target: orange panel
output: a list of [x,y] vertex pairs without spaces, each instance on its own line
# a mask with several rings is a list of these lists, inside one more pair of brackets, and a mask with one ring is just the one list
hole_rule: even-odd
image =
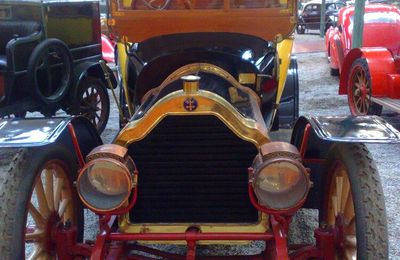
[[[224,0],[223,7],[216,5],[216,8],[175,8],[172,1],[170,6],[165,10],[146,10],[141,7],[132,6],[131,2],[125,3],[122,7],[118,5],[118,0],[110,0],[111,18],[109,22],[110,28],[113,32],[120,36],[127,36],[130,42],[139,42],[152,37],[169,34],[193,32],[234,32],[257,36],[266,40],[273,40],[276,35],[280,34],[285,37],[291,34],[295,26],[296,8],[296,1],[291,0],[286,1],[263,1],[263,3],[270,3],[270,5],[259,9],[257,5],[246,5],[248,1],[228,0]],[[237,2],[243,2],[245,5],[233,5]],[[192,5],[195,1],[191,0]],[[138,9],[133,10],[130,7]]]

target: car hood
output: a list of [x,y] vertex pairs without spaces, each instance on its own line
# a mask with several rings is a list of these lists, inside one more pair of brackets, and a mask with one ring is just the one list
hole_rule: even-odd
[[175,53],[181,53],[186,50],[197,51],[204,51],[225,53],[231,55],[243,58],[253,63],[254,63],[268,52],[269,52],[271,47],[269,42],[257,37],[243,34],[233,33],[212,33],[208,32],[204,33],[188,33],[165,35],[151,38],[137,44],[135,50],[136,54],[140,57],[143,62],[147,63],[163,55]]

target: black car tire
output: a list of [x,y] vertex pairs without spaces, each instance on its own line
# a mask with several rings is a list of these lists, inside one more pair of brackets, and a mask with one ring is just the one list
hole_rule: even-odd
[[[45,165],[50,165],[55,168],[50,172],[54,186],[53,194],[55,195],[57,190],[65,195],[60,195],[60,201],[58,205],[59,211],[62,206],[67,191],[70,196],[66,197],[71,201],[65,207],[67,214],[72,214],[74,219],[70,219],[71,225],[78,228],[78,241],[82,241],[83,237],[83,209],[73,186],[73,182],[76,178],[77,174],[77,163],[73,156],[66,148],[56,145],[52,145],[45,148],[31,148],[3,149],[0,162],[0,250],[2,259],[25,259],[25,239],[26,225],[31,225],[36,222],[30,210],[28,205],[33,205],[41,216],[47,228],[50,220],[58,212],[56,206],[50,211],[50,215],[43,215],[39,207],[35,205],[39,201],[35,187],[41,179],[41,185],[45,192],[44,195],[47,202],[49,194],[47,187],[47,176],[50,171],[44,171]],[[51,224],[55,227],[65,220],[63,213],[62,218]],[[58,190],[56,183],[62,175],[61,187]],[[50,238],[44,236],[45,242],[52,243]],[[53,254],[44,249],[43,254],[49,255]],[[56,171],[56,169],[62,169],[62,174]],[[54,199],[53,205],[57,205]],[[41,178],[38,177],[40,172]],[[29,221],[28,214],[31,218]],[[46,176],[41,175],[45,173]],[[50,205],[48,201],[47,206]]]
[[330,68],[330,75],[333,76],[338,76],[339,74],[339,69]]
[[[62,100],[67,93],[73,78],[73,60],[67,45],[59,39],[46,39],[35,47],[29,59],[27,70],[28,81],[33,87],[33,95],[37,97],[41,101],[46,104],[52,104],[57,103]],[[50,59],[45,55],[51,55],[51,59],[57,60],[57,68],[59,63],[62,63],[61,76],[57,74],[53,75],[47,66]],[[46,70],[47,84],[46,88],[39,79],[39,70],[42,66]],[[51,82],[53,77],[61,77],[56,81],[59,83],[57,86],[53,87]]]
[[104,82],[99,79],[92,77],[88,76],[83,79],[80,83],[77,91],[73,98],[72,107],[72,113],[76,115],[82,115],[88,118],[96,128],[99,133],[103,132],[107,124],[109,118],[110,108],[110,101],[108,93],[107,88]]
[[296,32],[299,34],[304,34],[305,32],[305,26],[301,24],[298,24],[296,27]]
[[[326,172],[323,204],[321,205],[320,220],[324,225],[335,226],[336,230],[340,230],[340,223],[342,223],[344,241],[343,245],[338,244],[336,248],[338,259],[344,259],[344,249],[354,248],[357,259],[388,259],[388,241],[387,226],[384,197],[379,175],[371,155],[365,145],[359,144],[340,143],[334,144],[328,153],[328,158],[325,167]],[[340,231],[336,237],[341,236]]]

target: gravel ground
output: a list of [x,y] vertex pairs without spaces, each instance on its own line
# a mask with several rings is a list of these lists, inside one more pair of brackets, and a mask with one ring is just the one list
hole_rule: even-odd
[[[300,89],[300,115],[348,115],[349,113],[346,96],[341,96],[337,95],[338,83],[338,78],[330,76],[329,71],[329,66],[324,52],[318,52],[314,53],[305,53],[297,54],[299,71]],[[390,259],[400,259],[400,219],[396,216],[400,209],[399,203],[400,199],[398,195],[400,184],[400,178],[397,172],[400,167],[400,160],[398,160],[400,151],[400,145],[368,145],[376,162],[381,178],[384,191],[388,220],[389,237],[390,243],[389,247]],[[318,212],[311,210],[301,210],[295,217],[290,229],[290,241],[298,243],[313,241],[313,230],[317,226]],[[208,246],[200,248],[200,254],[252,254],[260,252],[263,247],[263,243],[253,243],[247,247],[239,246],[230,247],[218,246]],[[102,137],[105,143],[110,143],[118,132],[118,111],[113,101],[112,103],[110,120],[105,131],[103,132]],[[94,239],[97,231],[97,217],[92,213],[86,210],[85,219],[85,239]],[[400,116],[390,111],[384,111],[383,117],[398,129],[400,129]],[[303,42],[319,40],[317,35],[308,35],[295,36]],[[273,135],[278,139],[288,140],[291,132],[286,130]],[[165,246],[165,250],[181,253],[185,251],[185,247]]]

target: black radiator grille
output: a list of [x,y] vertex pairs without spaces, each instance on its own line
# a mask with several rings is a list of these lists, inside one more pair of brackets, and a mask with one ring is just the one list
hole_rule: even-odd
[[256,146],[239,138],[224,124],[214,116],[169,116],[161,121],[146,138],[129,146],[129,152],[139,169],[139,185],[138,200],[130,215],[130,222],[135,223],[254,223],[258,221],[258,212],[254,209],[249,200],[247,190],[247,169],[251,164],[257,152]]

